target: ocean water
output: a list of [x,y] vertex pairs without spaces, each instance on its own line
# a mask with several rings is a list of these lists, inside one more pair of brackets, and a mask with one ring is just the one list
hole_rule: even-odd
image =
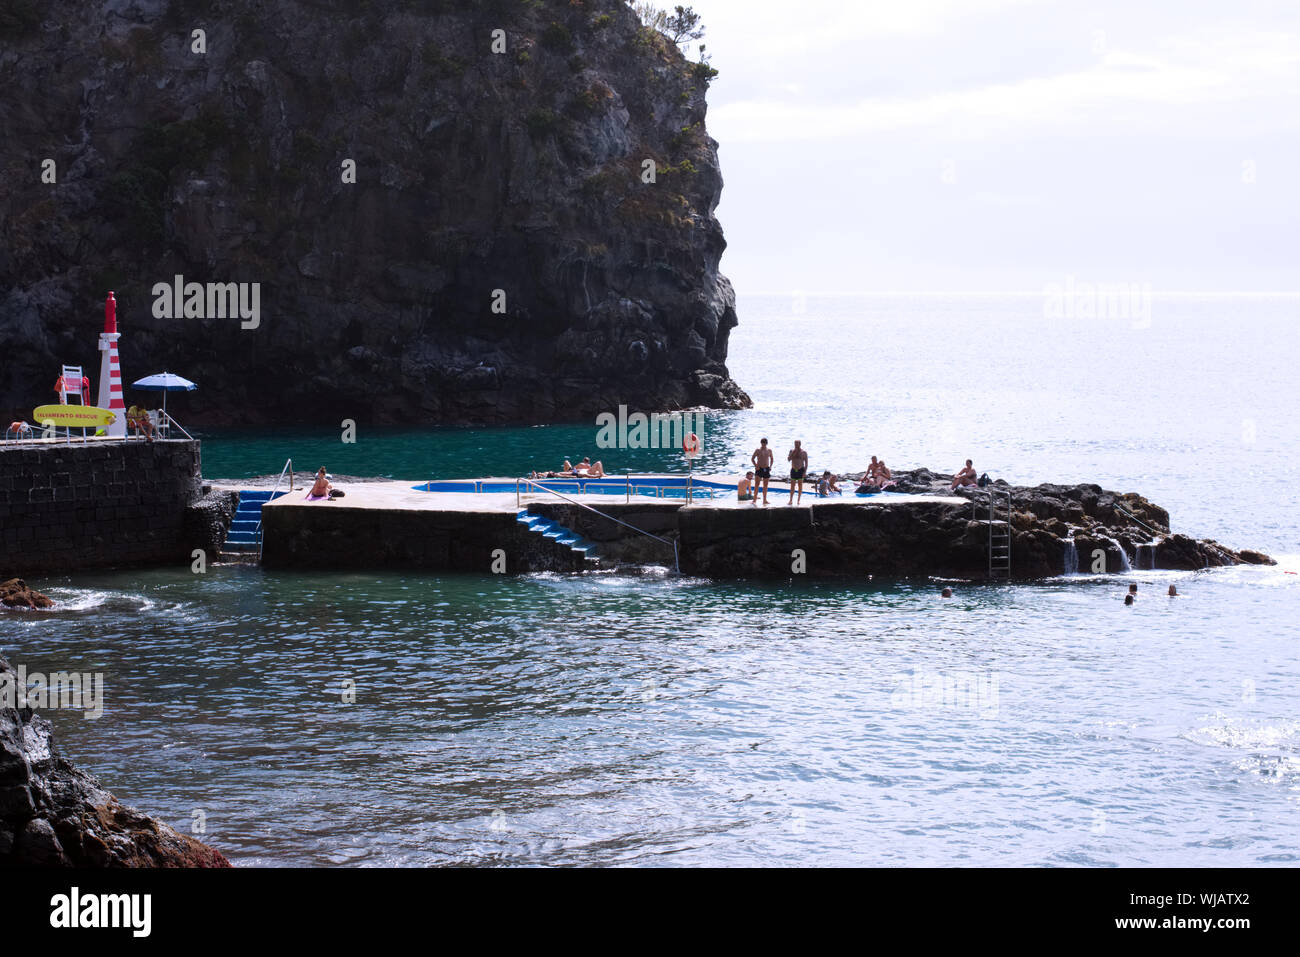
[[[939,600],[937,582],[716,583],[649,570],[578,577],[266,573],[256,568],[138,570],[34,579],[61,608],[0,618],[0,649],[30,669],[103,672],[107,705],[99,721],[50,710],[62,748],[124,799],[187,830],[201,817],[207,839],[241,865],[475,864],[1292,865],[1300,858],[1300,558],[1292,458],[1300,432],[1288,407],[1300,358],[1292,331],[1296,298],[1156,297],[1148,319],[1044,320],[1041,296],[855,298],[743,297],[729,365],[757,407],[707,417],[705,471],[737,470],[763,434],[781,451],[802,438],[817,469],[858,470],[873,453],[895,467],[951,468],[965,458],[1011,482],[1084,481],[1143,493],[1170,510],[1176,529],[1274,553],[1279,566],[1062,578],[1020,585],[957,585],[954,600]],[[277,472],[288,454],[340,474],[385,474],[407,479],[518,473],[567,455],[597,454],[612,468],[679,470],[673,452],[594,449],[594,422],[526,429],[370,431],[360,422],[356,446],[343,446],[337,431],[204,436],[204,474],[232,478]],[[1129,581],[1140,585],[1135,607],[1121,604]]]

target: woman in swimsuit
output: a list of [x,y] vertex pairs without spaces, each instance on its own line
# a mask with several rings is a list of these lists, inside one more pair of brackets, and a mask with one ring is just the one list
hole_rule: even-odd
[[308,498],[314,499],[327,497],[331,491],[332,487],[326,477],[326,469],[322,466],[318,471],[314,484],[308,494]]

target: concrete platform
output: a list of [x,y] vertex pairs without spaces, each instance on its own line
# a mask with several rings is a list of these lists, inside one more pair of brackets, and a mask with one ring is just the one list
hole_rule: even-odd
[[[559,495],[533,490],[516,493],[427,491],[415,490],[411,481],[382,480],[361,482],[339,481],[336,486],[346,493],[343,499],[308,501],[305,489],[299,488],[267,504],[264,509],[286,508],[299,505],[333,510],[374,509],[385,511],[435,511],[480,513],[513,512],[537,503],[554,503],[569,500],[593,507],[658,504],[682,507],[687,504],[681,496],[622,495],[609,493],[571,493],[566,491]],[[882,505],[901,505],[923,503],[968,504],[970,500],[959,496],[938,496],[889,493],[861,497],[851,493],[821,498],[805,492],[800,503],[793,507],[838,503]],[[768,506],[739,501],[734,494],[721,494],[711,498],[694,496],[690,507],[716,509],[750,508],[759,510],[788,507],[789,486],[774,482],[769,488]],[[487,483],[514,483],[516,479],[508,477],[486,477],[472,480]],[[251,487],[226,482],[213,483],[213,487],[234,489]],[[727,476],[699,476],[701,480],[728,483]],[[646,475],[647,479],[681,477],[677,476]]]
[[[909,530],[941,513],[969,508],[970,500],[959,496],[902,494],[803,496],[802,502],[788,506],[788,485],[772,485],[767,506],[738,501],[728,486],[715,499],[666,495],[528,491],[490,492],[424,490],[409,481],[339,479],[335,484],[346,493],[343,499],[309,501],[302,486],[262,507],[263,562],[267,567],[394,568],[474,572],[582,571],[606,564],[656,564],[725,577],[755,573],[775,574],[796,546],[825,552],[835,543],[818,544],[819,528],[871,526]],[[514,486],[515,479],[498,477],[462,481]],[[535,534],[539,520],[561,540]],[[737,550],[750,555],[743,567],[732,568]],[[765,563],[751,567],[754,552],[768,555]],[[659,480],[682,476],[646,476],[644,488]],[[726,482],[726,477],[703,476],[702,481]]]

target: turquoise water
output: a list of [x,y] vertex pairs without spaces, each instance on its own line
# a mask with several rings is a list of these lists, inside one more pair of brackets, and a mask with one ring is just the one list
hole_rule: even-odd
[[[1156,299],[1147,328],[1127,322],[1043,321],[1035,298],[880,297],[868,300],[742,300],[730,366],[757,402],[754,410],[709,415],[704,437],[707,469],[734,472],[764,433],[780,452],[801,437],[816,468],[859,469],[876,453],[894,467],[951,467],[964,458],[1016,482],[1088,480],[1146,494],[1170,510],[1176,528],[1280,555],[1280,566],[1075,577],[1024,585],[964,586],[943,602],[936,582],[712,583],[657,572],[527,577],[267,573],[253,567],[135,571],[34,580],[61,608],[0,618],[0,647],[16,665],[104,672],[107,702],[102,720],[48,711],[68,755],[92,769],[121,797],[186,829],[201,810],[208,840],[241,864],[475,864],[1294,865],[1300,855],[1300,574],[1293,458],[1300,432],[1288,407],[1299,357],[1291,328],[1295,299]],[[515,474],[589,454],[616,469],[679,470],[681,457],[662,451],[596,451],[594,423],[523,429],[380,432],[358,422],[358,444],[342,446],[338,432],[205,436],[205,475],[220,478],[276,473],[288,454],[340,474],[388,474],[402,479]],[[1129,581],[1141,586],[1135,607],[1121,604]],[[356,703],[342,702],[343,682],[355,681]]]

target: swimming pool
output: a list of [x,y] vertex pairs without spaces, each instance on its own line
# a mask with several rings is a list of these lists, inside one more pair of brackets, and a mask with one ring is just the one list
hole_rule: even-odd
[[[688,478],[676,476],[607,476],[599,479],[511,479],[495,478],[452,480],[432,480],[412,486],[413,490],[433,492],[474,493],[478,494],[528,492],[531,486],[568,495],[580,494],[633,495],[658,498],[686,498]],[[694,478],[688,481],[692,497],[714,498],[728,493],[735,495],[736,485]]]

